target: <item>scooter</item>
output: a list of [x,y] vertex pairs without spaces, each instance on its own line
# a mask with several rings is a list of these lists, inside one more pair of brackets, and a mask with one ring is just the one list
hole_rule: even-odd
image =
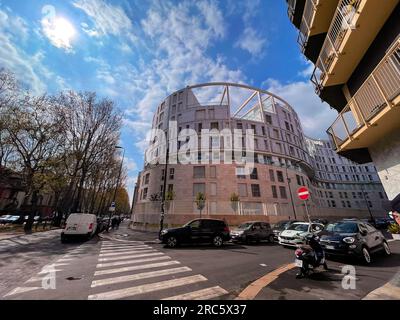
[[295,265],[299,268],[299,272],[296,274],[296,278],[302,278],[307,276],[313,271],[319,267],[323,265],[324,270],[328,270],[328,268],[325,257],[325,253],[323,249],[319,243],[319,237],[313,234],[308,234],[310,235],[305,236],[306,245],[298,245],[295,251]]

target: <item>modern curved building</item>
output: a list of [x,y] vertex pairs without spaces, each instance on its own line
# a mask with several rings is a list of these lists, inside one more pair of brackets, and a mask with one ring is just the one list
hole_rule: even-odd
[[[283,219],[307,219],[305,203],[297,198],[297,191],[300,186],[307,186],[311,193],[307,208],[311,217],[332,217],[355,216],[368,218],[370,214],[383,215],[382,205],[386,197],[373,164],[358,165],[336,154],[329,141],[312,139],[305,136],[297,113],[286,101],[270,92],[240,84],[226,83],[206,83],[187,87],[172,94],[160,103],[154,115],[152,125],[153,131],[146,153],[144,169],[139,175],[135,190],[132,212],[132,220],[139,223],[158,224],[160,220],[161,204],[164,195],[167,199],[165,209],[165,223],[171,225],[184,223],[200,215],[226,219],[232,225],[248,220],[261,220],[274,222]],[[202,207],[197,200],[199,193],[205,196]]]

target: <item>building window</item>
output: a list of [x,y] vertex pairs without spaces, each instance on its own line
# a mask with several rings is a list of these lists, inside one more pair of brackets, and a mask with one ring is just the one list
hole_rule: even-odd
[[237,178],[241,179],[245,179],[246,177],[245,172],[245,168],[243,167],[237,167],[236,170],[236,174]]
[[260,186],[257,184],[252,184],[251,186],[252,196],[255,197],[259,197],[261,196],[260,191]]
[[175,172],[174,168],[170,168],[169,177],[170,180],[173,180],[174,178],[174,172]]
[[162,169],[161,174],[161,181],[164,181],[165,171],[165,169]]
[[297,183],[300,187],[301,184],[302,186],[300,176],[296,174],[296,177]]
[[279,131],[277,129],[273,129],[273,136],[275,139],[279,139]]
[[253,168],[252,173],[251,171],[250,178],[253,179],[258,179],[258,175],[257,168]]
[[216,178],[216,166],[210,166],[210,178]]
[[277,171],[277,176],[278,182],[284,182],[284,179],[282,171]]
[[275,181],[275,177],[274,172],[271,168],[269,171],[270,181],[273,182]]
[[219,129],[219,125],[218,122],[211,122],[210,128],[213,129],[217,129],[218,130]]
[[265,137],[266,133],[265,128],[264,126],[261,127],[262,131],[262,135],[264,135]]
[[237,129],[242,129],[243,128],[242,123],[237,123]]
[[273,198],[278,198],[277,190],[276,186],[272,185],[271,187],[272,193]]
[[143,199],[146,199],[147,198],[148,188],[147,187],[143,189]]
[[167,188],[168,192],[173,192],[173,184],[168,184],[168,190]]
[[283,199],[287,199],[287,197],[286,188],[284,186],[280,186],[279,188],[280,192],[280,197]]
[[336,207],[336,202],[333,200],[331,200],[331,203],[332,207]]
[[205,183],[194,183],[193,186],[193,196],[195,196],[199,193],[201,192],[201,193],[205,194]]
[[193,174],[194,178],[205,178],[205,166],[196,166],[198,167],[193,167]]
[[266,123],[270,124],[271,126],[272,124],[272,117],[269,115],[265,115],[265,119]]
[[215,183],[210,183],[210,195],[212,196],[216,196],[217,194],[217,184]]
[[240,197],[245,197],[249,196],[247,194],[247,184],[243,184],[241,183],[239,184],[238,185],[238,193]]
[[150,173],[148,173],[145,175],[145,179],[144,184],[147,185],[149,183]]

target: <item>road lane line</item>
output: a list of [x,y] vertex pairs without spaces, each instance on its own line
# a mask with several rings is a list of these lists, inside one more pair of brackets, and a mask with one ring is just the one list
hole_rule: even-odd
[[131,271],[145,269],[149,269],[153,268],[166,266],[180,264],[180,262],[176,261],[165,261],[167,262],[162,262],[149,264],[139,265],[134,266],[111,269],[96,271],[94,275],[95,276],[103,275],[108,274],[118,273]]
[[213,287],[200,290],[182,294],[162,299],[163,300],[206,300],[210,299],[215,298],[222,295],[228,294],[228,292],[224,289],[218,286]]
[[290,264],[284,265],[267,274],[253,282],[243,290],[235,300],[250,300],[254,299],[261,290],[268,285],[278,278],[279,275],[295,267],[295,266],[294,262]]
[[142,259],[137,259],[133,260],[123,261],[114,262],[97,264],[96,269],[101,268],[117,266],[133,264],[147,262],[163,260],[171,259],[171,257],[167,256],[161,256],[159,257],[148,258]]
[[98,280],[94,280],[92,283],[91,288],[104,285],[109,285],[117,283],[127,282],[131,281],[144,279],[161,276],[174,274],[184,272],[192,271],[193,270],[187,267],[179,267],[177,268],[167,269],[149,272],[142,273],[123,276]]
[[138,286],[122,289],[96,294],[91,295],[87,298],[90,300],[112,300],[124,298],[141,294],[158,291],[171,288],[187,285],[204,281],[208,279],[201,275],[195,275],[191,276],[169,280]]
[[112,261],[125,260],[135,258],[147,257],[152,256],[160,255],[164,255],[164,253],[160,252],[153,252],[156,250],[150,250],[146,252],[141,252],[140,254],[134,255],[129,255],[118,257],[105,258],[101,258],[97,261],[103,262]]

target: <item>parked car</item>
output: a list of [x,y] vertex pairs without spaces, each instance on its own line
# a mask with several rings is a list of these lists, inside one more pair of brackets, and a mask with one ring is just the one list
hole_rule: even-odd
[[389,218],[383,217],[378,217],[377,219],[376,217],[372,223],[369,220],[368,223],[369,223],[375,227],[375,228],[380,229],[386,229],[390,226],[389,225],[395,222],[394,220]]
[[4,215],[0,216],[0,224],[5,224],[9,223],[9,219],[13,216],[11,215]]
[[107,229],[108,224],[109,222],[109,218],[98,217],[97,220],[97,233],[99,233]]
[[324,225],[317,223],[301,222],[297,222],[292,224],[285,230],[280,233],[279,238],[279,243],[284,246],[296,246],[300,244],[305,244],[304,236],[310,233],[316,234],[320,233],[324,228]]
[[385,238],[381,232],[371,225],[360,220],[343,220],[335,222],[329,223],[324,231],[320,235],[320,243],[325,251],[327,256],[334,256],[355,257],[363,260],[367,264],[372,263],[371,254],[380,251],[384,252],[387,256],[391,254],[390,248]]
[[95,234],[97,227],[97,216],[93,214],[73,213],[68,216],[66,221],[66,225],[61,234],[61,241],[63,243],[72,238],[78,238],[78,237],[82,238],[91,239]]
[[276,240],[277,242],[280,233],[285,230],[292,224],[296,222],[300,222],[297,220],[282,220],[275,224],[272,229],[274,236],[274,240]]
[[245,242],[247,243],[255,241],[257,243],[263,240],[267,240],[270,242],[274,242],[274,235],[271,228],[270,224],[265,222],[255,221],[249,221],[251,222],[246,222],[242,224],[237,228],[232,230],[230,233],[231,239],[234,242]]
[[223,220],[211,219],[196,219],[189,222],[182,227],[162,230],[160,234],[160,238],[161,242],[172,248],[180,244],[189,243],[212,243],[214,246],[219,247],[223,245],[224,241],[230,241],[230,233],[228,225]]

